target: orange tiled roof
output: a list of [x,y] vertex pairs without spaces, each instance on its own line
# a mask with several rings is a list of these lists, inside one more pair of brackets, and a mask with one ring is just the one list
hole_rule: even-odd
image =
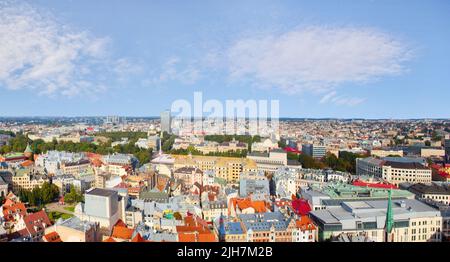
[[303,231],[308,230],[315,230],[316,228],[311,219],[307,216],[300,216],[302,217],[298,220],[296,220],[296,227]]
[[44,210],[42,210],[35,213],[30,214],[26,215],[23,219],[26,227],[31,234],[35,234],[42,231],[47,227],[52,226],[51,222],[46,213]]
[[263,213],[267,211],[267,209],[265,201],[252,201],[251,199],[247,198],[243,199],[235,198],[233,199],[231,199],[232,204],[231,206],[235,208],[237,207],[241,210],[243,210],[251,207],[251,208],[255,209],[255,212],[259,213]]
[[103,242],[118,242],[116,241],[111,237],[106,238],[108,239],[103,240]]
[[10,221],[14,219],[13,218],[14,214],[20,214],[20,216],[24,216],[27,214],[25,205],[21,202],[15,202],[9,199],[7,199],[3,206],[3,215],[6,221]]
[[22,162],[20,165],[24,167],[26,167],[30,166],[34,164],[34,162],[30,160],[25,160],[27,161]]
[[54,232],[49,233],[45,235],[44,234],[44,239],[48,242],[62,242],[62,241],[58,233],[54,231]]
[[103,164],[101,160],[99,159],[92,159],[91,162],[95,167],[101,167]]
[[187,216],[184,218],[184,222],[186,226],[196,226],[195,220],[194,220],[193,216]]
[[196,235],[193,233],[178,233],[179,242],[196,242]]
[[143,238],[142,237],[138,232],[135,237],[130,241],[133,242],[148,242]]
[[112,235],[112,237],[122,239],[131,239],[132,235],[134,230],[124,227],[114,227]]
[[121,220],[119,219],[113,228],[113,231],[111,237],[121,239],[131,240],[134,230],[127,227],[125,223]]
[[121,219],[119,219],[114,226],[124,227],[128,227],[127,226]]
[[199,233],[198,236],[198,242],[217,242],[215,235],[211,232],[207,232],[209,233]]
[[256,212],[261,213],[263,213],[267,211],[266,206],[266,205],[265,201],[253,201],[252,203],[252,207],[254,208]]

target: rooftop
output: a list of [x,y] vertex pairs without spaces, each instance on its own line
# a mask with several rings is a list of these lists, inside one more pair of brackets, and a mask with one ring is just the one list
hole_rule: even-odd
[[86,192],[86,194],[90,195],[103,196],[111,196],[117,193],[115,192],[117,191],[105,189],[99,188],[95,188],[91,190]]
[[415,184],[410,187],[409,188],[410,191],[425,194],[433,194],[450,195],[450,188],[447,186],[439,185],[432,183],[434,184],[430,184],[418,183],[420,184]]

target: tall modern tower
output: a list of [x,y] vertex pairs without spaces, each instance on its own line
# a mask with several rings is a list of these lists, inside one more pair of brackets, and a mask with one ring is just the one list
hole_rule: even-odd
[[171,132],[171,112],[168,110],[161,112],[161,130],[162,132],[166,132],[170,134]]

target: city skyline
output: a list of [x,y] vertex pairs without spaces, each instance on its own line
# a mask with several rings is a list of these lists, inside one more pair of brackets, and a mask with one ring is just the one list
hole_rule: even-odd
[[450,4],[446,1],[348,1],[338,4],[334,2],[291,1],[269,2],[254,1],[218,3],[162,1],[149,2],[133,1],[126,4],[116,1],[59,1],[0,1],[0,44],[8,50],[0,53],[0,86],[3,108],[0,117],[51,116],[101,116],[112,115],[146,117],[157,116],[177,99],[191,100],[194,92],[201,91],[206,99],[278,99],[280,103],[280,117],[316,119],[448,119],[446,98],[450,93],[450,78],[446,72],[449,64],[450,19],[444,16],[450,11]]

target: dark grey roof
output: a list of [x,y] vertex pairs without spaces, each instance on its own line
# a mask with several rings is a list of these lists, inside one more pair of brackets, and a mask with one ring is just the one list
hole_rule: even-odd
[[299,161],[295,160],[288,160],[287,163],[287,165],[292,166],[300,166],[301,164]]
[[270,152],[282,153],[286,153],[283,149],[278,148],[270,150]]
[[250,152],[252,153],[248,153],[248,156],[265,157],[269,157],[269,154],[268,153],[256,152]]
[[394,168],[407,169],[416,169],[427,170],[428,168],[421,164],[414,162],[406,163],[402,162],[386,161],[385,164],[386,166],[390,166]]
[[426,185],[428,184],[418,183],[420,184],[415,184],[410,187],[409,190],[414,193],[429,194],[435,194],[450,195],[450,188],[443,186],[434,184]]
[[117,194],[117,192],[113,190],[103,189],[99,188],[95,188],[85,193],[89,195],[106,196],[111,196],[115,194]]

